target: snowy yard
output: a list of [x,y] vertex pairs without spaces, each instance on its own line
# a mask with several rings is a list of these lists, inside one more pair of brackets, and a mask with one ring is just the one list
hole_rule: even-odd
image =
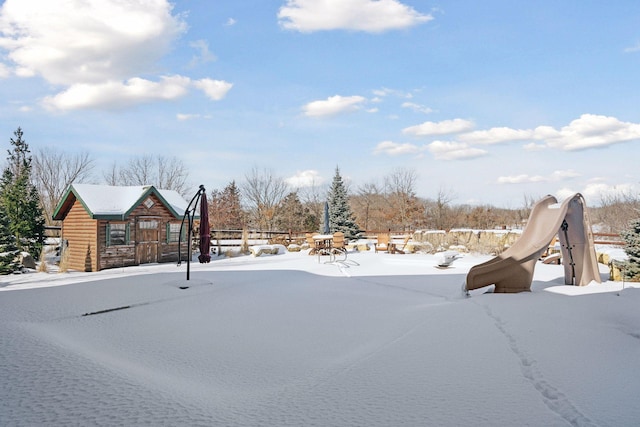
[[601,266],[605,282],[581,288],[564,286],[562,266],[537,264],[532,293],[462,295],[461,287],[469,267],[488,258],[468,254],[447,269],[436,269],[437,257],[423,254],[350,253],[348,266],[318,263],[318,258],[304,252],[270,256],[218,259],[207,265],[191,264],[191,281],[185,281],[186,266],[171,264],[149,265],[91,273],[34,273],[0,277],[0,425],[28,425],[384,426],[466,425],[481,426],[546,426],[637,426],[640,410],[640,289],[620,282],[607,282],[606,266]]

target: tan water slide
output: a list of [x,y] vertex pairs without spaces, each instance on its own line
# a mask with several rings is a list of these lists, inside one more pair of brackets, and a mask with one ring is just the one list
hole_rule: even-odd
[[548,195],[534,205],[527,224],[521,236],[512,246],[496,257],[486,262],[472,267],[467,275],[465,289],[472,290],[495,284],[495,293],[512,293],[530,291],[535,265],[554,237],[558,235],[561,246],[561,252],[564,266],[565,284],[570,285],[584,286],[593,281],[600,282],[600,278],[594,246],[590,222],[587,215],[584,197],[577,192],[560,204],[554,196]]

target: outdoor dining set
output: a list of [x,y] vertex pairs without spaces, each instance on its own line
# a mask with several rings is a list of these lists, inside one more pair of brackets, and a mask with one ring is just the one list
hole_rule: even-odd
[[347,251],[345,243],[344,232],[337,232],[332,234],[307,234],[307,241],[311,248],[309,255],[318,255],[318,261],[320,262],[322,256],[329,256],[329,263],[338,261],[339,263],[347,260]]
[[[310,247],[309,255],[317,255],[319,263],[322,256],[328,256],[329,260],[325,263],[343,262],[347,260],[348,255],[344,233],[342,232],[336,232],[332,234],[315,234],[307,233],[306,240]],[[375,252],[387,252],[393,254],[405,254],[404,249],[411,236],[405,237],[401,246],[392,240],[390,234],[379,234],[374,247]]]

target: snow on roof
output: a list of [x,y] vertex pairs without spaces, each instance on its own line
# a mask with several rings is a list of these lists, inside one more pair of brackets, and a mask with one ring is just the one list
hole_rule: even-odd
[[173,190],[161,190],[149,185],[145,186],[117,186],[86,184],[72,184],[72,189],[85,206],[94,216],[119,215],[125,215],[140,199],[154,191],[167,203],[168,207],[174,211],[177,216],[183,216],[187,208],[188,204],[180,194]]
[[[177,192],[173,190],[157,190],[174,211],[181,217],[183,216],[188,206],[188,202]],[[200,217],[199,216],[196,212],[196,217]]]

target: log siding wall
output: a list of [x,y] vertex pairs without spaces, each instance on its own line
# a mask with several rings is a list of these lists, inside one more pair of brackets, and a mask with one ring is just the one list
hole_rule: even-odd
[[67,214],[62,226],[62,238],[67,241],[67,246],[64,251],[67,251],[68,268],[80,271],[94,271],[98,270],[97,228],[97,222],[90,217],[80,202],[76,200]]
[[[68,241],[69,259],[69,269],[84,271],[96,271],[104,269],[138,265],[139,261],[136,256],[136,247],[139,240],[137,225],[139,221],[154,220],[158,222],[158,241],[157,246],[158,262],[178,262],[178,242],[167,243],[167,223],[180,223],[182,219],[175,218],[168,208],[162,204],[156,196],[150,195],[154,203],[149,209],[144,205],[144,201],[133,210],[125,220],[95,220],[91,218],[80,202],[76,200],[63,222],[62,231],[62,238]],[[107,246],[107,224],[129,224],[129,239],[128,244]],[[187,253],[187,245],[183,240],[182,251],[184,261]]]

